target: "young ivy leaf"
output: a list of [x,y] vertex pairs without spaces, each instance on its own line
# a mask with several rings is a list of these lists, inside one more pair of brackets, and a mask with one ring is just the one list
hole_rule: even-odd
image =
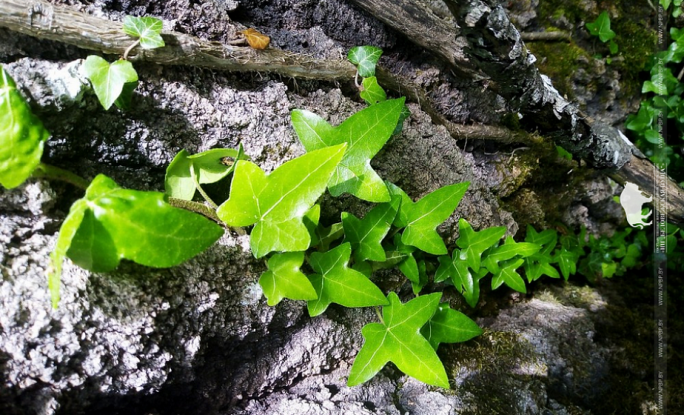
[[148,16],[142,17],[126,16],[124,20],[123,27],[124,33],[134,37],[139,38],[141,47],[145,49],[153,49],[165,46],[165,43],[160,35],[163,28],[163,24],[162,20]]
[[521,293],[526,293],[526,287],[523,279],[516,271],[523,263],[524,259],[519,259],[515,260],[510,260],[503,263],[497,273],[493,275],[491,286],[493,291],[504,283],[509,287]]
[[341,215],[346,241],[351,243],[355,256],[355,260],[360,262],[365,260],[378,261],[385,261],[386,257],[385,252],[381,244],[382,241],[387,234],[393,222],[399,207],[400,201],[400,197],[393,197],[390,203],[380,204],[367,213],[365,217],[360,220],[350,213],[344,212]]
[[318,247],[319,251],[322,252],[328,251],[331,243],[345,236],[344,233],[344,229],[341,222],[333,224],[329,227],[317,227],[316,230],[317,238],[319,242]]
[[554,262],[551,254],[556,246],[558,236],[556,231],[552,229],[548,229],[538,233],[532,226],[528,225],[525,241],[531,243],[541,246],[541,249],[536,253],[528,257],[524,258],[524,267],[527,278],[530,283],[538,279],[544,274],[552,278],[560,278],[560,274],[550,263]]
[[394,224],[400,226],[405,226],[401,241],[405,244],[417,247],[425,252],[435,255],[443,255],[447,253],[446,245],[435,229],[451,216],[469,186],[469,182],[465,182],[442,187],[427,195],[415,203],[398,187],[392,184],[388,185],[393,196],[399,196],[402,200],[397,218]]
[[386,93],[383,88],[379,85],[376,76],[371,76],[373,77],[364,78],[362,82],[362,89],[360,93],[361,98],[365,100],[367,104],[372,105],[381,102],[385,101],[387,98]]
[[45,128],[42,123],[32,112],[28,104],[19,93],[13,80],[7,72],[0,65],[0,184],[8,189],[16,187],[23,183],[32,173],[40,161],[43,152],[44,142],[49,138],[50,134]]
[[482,253],[491,246],[497,243],[506,231],[506,227],[493,227],[484,229],[479,232],[475,232],[465,219],[461,218],[459,221],[459,237],[455,243],[462,249],[462,254],[465,255],[465,261],[469,267],[476,271],[480,269]]
[[304,252],[289,252],[291,253],[274,254],[268,261],[268,271],[264,272],[259,279],[259,283],[266,297],[269,306],[275,306],[284,298],[288,298],[294,300],[312,300],[317,298],[317,294],[306,275],[301,272],[300,268],[304,260]]
[[165,192],[172,197],[187,200],[192,200],[199,184],[206,184],[218,182],[233,172],[237,161],[250,159],[245,154],[241,143],[237,150],[229,148],[213,149],[191,156],[186,150],[181,150],[174,158],[167,168],[165,178]]
[[443,365],[430,343],[421,335],[420,330],[433,316],[438,309],[441,293],[435,293],[418,297],[402,305],[396,293],[390,292],[388,296],[389,304],[383,308],[383,323],[369,323],[362,330],[365,341],[352,366],[348,381],[348,386],[353,386],[366,382],[378,373],[388,362],[392,362],[404,373],[424,383],[445,388],[449,388],[448,378]]
[[56,246],[51,256],[52,262],[48,279],[54,306],[58,300],[58,288],[62,262],[65,255],[80,267],[99,272],[107,272],[117,267],[121,259],[128,259],[143,265],[161,268],[175,266],[196,255],[212,245],[223,233],[223,229],[213,222],[199,215],[172,206],[165,202],[163,193],[147,192],[123,189],[105,175],[98,175],[89,186],[84,197],[74,203],[61,228]]
[[82,69],[84,74],[90,81],[101,105],[102,105],[107,111],[118,98],[122,91],[126,83],[132,83],[138,81],[138,76],[131,63],[125,60],[119,60],[111,64],[99,56],[91,55],[87,57]]
[[345,153],[346,145],[342,144],[308,153],[284,164],[268,175],[255,164],[244,160],[238,161],[232,179],[230,198],[217,209],[218,217],[229,226],[248,226],[256,224],[251,233],[250,242],[253,254],[257,259],[273,251],[305,251],[309,246],[311,241],[309,231],[303,222],[303,217],[323,193],[327,183]]
[[575,274],[577,269],[576,266],[579,259],[579,255],[575,252],[570,251],[564,247],[560,247],[556,252],[554,257],[554,261],[557,262],[563,276],[566,281],[568,280],[569,276]]
[[294,128],[300,140],[308,152],[343,143],[348,143],[348,149],[328,183],[329,192],[334,196],[349,193],[363,200],[379,203],[390,202],[390,197],[386,185],[370,165],[370,161],[380,150],[389,139],[396,126],[404,104],[404,98],[386,101],[373,105],[354,114],[337,127],[333,127],[316,114],[302,110],[294,110],[291,115]]
[[458,250],[454,250],[451,258],[447,255],[440,256],[438,260],[440,264],[436,272],[435,278],[435,282],[439,282],[444,281],[450,278],[454,286],[464,297],[469,306],[475,308],[479,299],[479,280],[487,274],[487,270],[484,268],[477,273],[472,273],[466,262],[467,256],[465,252]]
[[482,334],[482,330],[474,321],[464,314],[450,308],[448,303],[441,303],[436,313],[421,330],[421,334],[429,341],[435,351],[441,343],[457,343],[467,341]]
[[307,302],[310,317],[314,317],[323,313],[332,302],[348,307],[363,307],[387,304],[387,300],[381,290],[363,274],[348,267],[348,263],[351,255],[351,247],[349,243],[345,243],[325,253],[314,252],[310,255],[310,265],[318,273],[308,276],[319,298]]
[[590,33],[595,36],[598,36],[602,43],[608,42],[616,36],[615,32],[611,30],[610,25],[610,19],[608,13],[604,10],[597,18],[594,22],[587,22],[586,26]]
[[365,78],[375,76],[375,67],[382,54],[382,49],[372,46],[358,46],[350,49],[348,53],[348,58],[350,62],[357,66],[358,75]]
[[486,252],[483,261],[484,266],[493,274],[497,274],[500,270],[499,266],[499,262],[511,259],[517,256],[523,257],[528,257],[536,253],[541,249],[541,245],[539,245],[527,242],[515,242],[512,237],[508,236],[503,245],[497,246],[492,248]]

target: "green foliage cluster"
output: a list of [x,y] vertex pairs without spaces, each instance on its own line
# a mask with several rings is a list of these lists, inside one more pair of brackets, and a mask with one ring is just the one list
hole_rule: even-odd
[[[390,361],[403,372],[425,383],[446,388],[450,385],[437,351],[440,344],[467,341],[483,332],[470,318],[441,301],[442,292],[421,293],[431,280],[437,289],[452,284],[472,308],[478,304],[481,281],[491,273],[491,289],[504,285],[525,294],[525,277],[530,283],[544,275],[566,279],[576,271],[584,252],[584,237],[559,236],[555,230],[536,231],[529,226],[525,241],[515,242],[502,226],[475,231],[465,219],[459,219],[459,237],[450,251],[436,229],[454,213],[470,183],[457,183],[440,188],[415,201],[396,185],[382,180],[371,166],[371,160],[401,127],[409,113],[402,98],[389,100],[373,75],[381,50],[371,47],[353,48],[349,56],[363,78],[360,94],[370,105],[335,127],[309,111],[294,110],[291,115],[294,129],[307,152],[267,174],[244,154],[243,149],[214,149],[193,155],[181,150],[168,167],[165,182],[166,194],[123,189],[103,174],[96,177],[86,189],[84,197],[74,203],[64,221],[53,253],[48,279],[53,306],[58,306],[61,265],[66,256],[81,267],[100,273],[114,269],[122,258],[153,267],[170,267],[197,255],[222,236],[224,227],[249,227],[251,254],[266,261],[267,268],[258,281],[270,306],[285,299],[306,301],[310,316],[322,315],[332,303],[347,307],[377,307],[379,322],[366,325],[361,332],[366,340],[351,369],[348,385],[357,385],[370,379]],[[7,109],[0,127],[9,132],[2,136],[2,150],[11,148],[9,155],[0,152],[0,176],[3,186],[14,187],[22,182],[39,166],[42,144],[49,135],[17,92],[13,80],[3,71],[0,105]],[[343,211],[338,223],[321,224],[319,198],[327,191],[334,196],[349,194],[376,205],[361,218]],[[377,270],[395,268],[405,276],[416,297],[403,304],[395,291],[384,292],[376,284]],[[587,262],[587,270],[608,256],[620,259],[625,268],[635,261],[635,251],[590,240],[605,255]],[[170,205],[173,199],[191,207],[198,191],[215,210],[210,210],[221,226],[205,217]],[[230,180],[229,198],[217,206],[200,186]],[[158,44],[145,26],[135,26],[139,44]],[[104,105],[117,102],[111,84],[98,97]],[[620,273],[617,268],[603,268],[596,271],[607,277]]]
[[[610,18],[607,12],[603,11],[599,15],[595,21],[586,23],[586,27],[590,34],[599,38],[602,43],[607,43],[610,52],[613,56],[618,53],[618,45],[613,39],[615,38],[616,34],[611,28]],[[607,63],[611,64],[610,58],[608,58]]]

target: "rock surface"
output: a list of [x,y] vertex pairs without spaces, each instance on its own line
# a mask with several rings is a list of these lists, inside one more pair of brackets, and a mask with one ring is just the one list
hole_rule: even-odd
[[[49,255],[70,203],[81,195],[66,184],[32,180],[14,191],[0,190],[0,380],[0,411],[4,414],[69,414],[73,413],[182,414],[540,414],[586,413],[603,390],[611,346],[595,341],[594,319],[606,304],[598,293],[581,305],[563,304],[552,298],[527,300],[500,294],[480,303],[498,304],[495,312],[470,310],[486,334],[466,344],[439,348],[454,388],[448,391],[430,387],[405,376],[390,365],[365,385],[350,388],[345,385],[350,366],[362,343],[361,326],[375,319],[373,311],[332,307],[321,317],[310,319],[302,302],[284,301],[276,307],[268,307],[257,281],[265,266],[250,255],[248,237],[227,232],[217,244],[191,261],[172,269],[156,270],[126,262],[110,274],[91,273],[65,262],[60,309],[50,309],[45,278]],[[104,111],[75,69],[85,52],[2,31],[0,59],[53,135],[47,145],[46,160],[91,179],[102,172],[126,188],[162,191],[164,169],[181,148],[193,152],[243,144],[248,155],[267,172],[304,152],[289,122],[289,112],[297,107],[314,111],[335,125],[363,106],[347,84],[286,80],[267,74],[234,74],[195,69],[138,65],[141,81],[132,112]],[[356,44],[375,44],[386,49],[389,67],[399,68],[431,92],[441,110],[457,122],[495,122],[501,119],[493,94],[467,82],[454,80],[439,64],[419,53],[411,58],[411,45],[372,17],[341,0],[223,1],[70,0],[61,2],[118,21],[126,14],[147,14],[164,18],[170,29],[225,42],[232,35],[221,31],[221,23],[231,20],[269,31],[274,47],[334,59]],[[472,182],[456,213],[439,229],[449,244],[457,238],[457,218],[464,217],[476,228],[506,226],[509,234],[516,234],[519,225],[499,201],[520,187],[496,172],[486,151],[468,152],[441,127],[435,126],[415,102],[408,105],[412,113],[401,135],[394,138],[372,162],[379,174],[417,198],[441,186],[462,181]],[[343,209],[357,214],[368,209],[367,204],[345,197],[323,199],[323,220],[335,220]],[[225,198],[226,188],[210,187],[212,194]],[[452,304],[462,303],[456,293],[446,291]],[[614,190],[604,189],[602,201]]]

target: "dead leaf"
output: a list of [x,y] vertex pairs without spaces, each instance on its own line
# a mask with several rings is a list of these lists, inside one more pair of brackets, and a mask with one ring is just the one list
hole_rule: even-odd
[[262,50],[267,48],[270,42],[270,37],[263,34],[252,28],[249,28],[239,33],[244,34],[246,38],[249,45],[253,48],[258,50]]

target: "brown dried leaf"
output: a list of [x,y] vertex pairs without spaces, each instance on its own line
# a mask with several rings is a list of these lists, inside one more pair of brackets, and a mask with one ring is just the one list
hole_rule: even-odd
[[270,42],[270,37],[263,34],[252,28],[249,28],[239,33],[244,34],[246,38],[249,45],[253,48],[258,50],[262,50],[267,48]]

